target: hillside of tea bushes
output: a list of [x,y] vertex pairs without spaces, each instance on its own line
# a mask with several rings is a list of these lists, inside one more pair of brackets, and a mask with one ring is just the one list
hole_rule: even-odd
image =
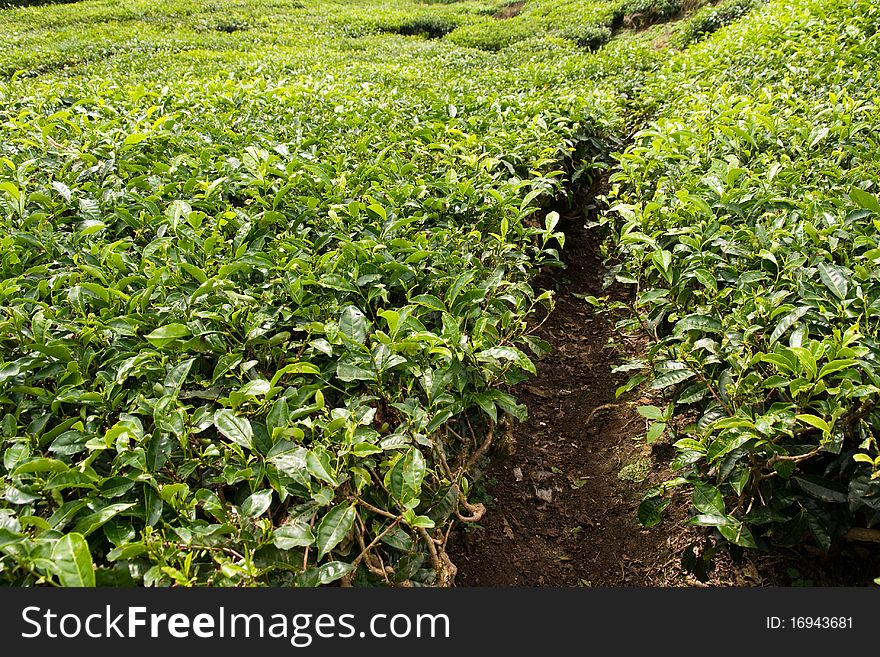
[[880,458],[875,431],[880,424],[880,268],[880,142],[877,137],[880,51],[880,8],[869,2],[771,3],[714,38],[684,52],[652,76],[642,96],[657,108],[657,120],[636,134],[614,173],[608,220],[614,223],[618,278],[638,284],[644,327],[657,337],[632,384],[646,378],[653,389],[663,391],[669,405],[639,409],[653,423],[648,438],[660,437],[672,415],[680,414],[690,423],[675,432],[679,477],[649,492],[639,514],[648,525],[657,523],[671,487],[693,485],[694,524],[714,527],[727,540],[741,546],[792,545],[809,539],[825,550],[853,527],[863,529],[880,523]]
[[[528,286],[537,266],[558,259],[557,216],[535,211],[561,188],[564,154],[583,131],[598,137],[621,124],[612,93],[564,87],[557,59],[527,50],[504,57],[383,29],[432,9],[421,4],[238,3],[175,2],[88,2],[5,13],[0,102],[3,237],[0,396],[3,442],[3,578],[10,582],[187,584],[328,583],[346,577],[359,584],[444,581],[453,572],[442,549],[452,519],[479,517],[483,509],[468,501],[468,473],[484,451],[483,442],[525,411],[504,389],[535,370],[531,358],[548,347],[527,335],[524,321],[550,298]],[[463,20],[487,6],[465,3],[436,10]]]
[[453,524],[478,522],[486,511],[471,491],[470,473],[526,410],[507,390],[530,376],[549,345],[529,334],[529,321],[553,299],[531,285],[540,267],[559,266],[564,240],[553,205],[611,174],[604,216],[616,280],[639,287],[637,323],[656,337],[623,389],[652,388],[658,405],[639,409],[654,422],[646,438],[675,440],[681,477],[649,492],[640,512],[643,523],[656,524],[673,488],[693,488],[694,521],[737,545],[814,540],[824,547],[851,528],[876,522],[878,451],[871,429],[880,381],[876,380],[877,145],[874,138],[878,11],[868,2],[677,3],[673,0],[479,2],[267,0],[86,0],[0,10],[0,493],[0,580],[11,585],[449,585],[456,572],[444,549]]

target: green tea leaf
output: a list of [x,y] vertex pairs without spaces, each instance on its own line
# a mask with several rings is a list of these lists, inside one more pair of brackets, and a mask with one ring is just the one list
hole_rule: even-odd
[[443,312],[447,312],[447,306],[438,298],[429,294],[420,294],[422,295],[417,295],[410,299],[410,302],[424,306],[432,310]]
[[770,344],[774,343],[783,335],[808,312],[810,311],[810,308],[806,306],[802,306],[797,308],[783,317],[774,329],[769,338]]
[[339,331],[351,341],[358,344],[363,344],[365,340],[367,328],[367,322],[363,313],[357,308],[353,306],[347,306],[341,313],[339,321]]
[[355,521],[356,511],[354,506],[344,503],[333,508],[323,517],[318,527],[316,537],[316,544],[318,548],[318,559],[323,557],[337,546],[348,534],[351,530]]
[[306,466],[309,473],[316,478],[320,480],[328,483],[335,488],[339,485],[337,480],[333,473],[334,469],[331,465],[330,456],[325,450],[316,450],[310,451],[306,454]]
[[299,522],[281,526],[273,532],[273,541],[276,547],[283,550],[289,550],[296,547],[304,547],[312,545],[316,540],[311,529],[307,524]]
[[721,525],[718,528],[720,533],[728,540],[733,543],[742,547],[753,548],[757,547],[753,536],[748,528],[743,523],[730,523]]
[[280,397],[273,405],[267,417],[267,429],[271,436],[275,429],[281,429],[288,426],[290,419],[290,413],[288,404],[286,398]]
[[839,360],[834,360],[827,363],[822,367],[818,374],[817,379],[821,379],[828,375],[833,374],[842,370],[850,368],[856,365],[856,360],[852,359],[837,359]]
[[799,488],[813,497],[819,500],[830,503],[846,503],[848,499],[846,492],[832,482],[820,477],[809,475],[797,476],[792,478]]
[[674,328],[674,334],[679,335],[686,331],[697,330],[705,333],[720,332],[722,327],[721,323],[718,319],[704,315],[693,314],[685,317],[678,321]]
[[695,376],[695,372],[685,369],[680,369],[678,370],[673,370],[656,377],[651,384],[651,388],[656,389],[661,389],[681,383]]
[[130,503],[118,503],[109,505],[91,514],[82,517],[77,523],[74,528],[74,532],[87,536],[94,531],[102,526],[115,516],[137,505],[132,502]]
[[701,482],[694,482],[693,502],[694,506],[700,513],[719,516],[725,515],[725,507],[722,495],[718,489],[708,484]]
[[255,518],[264,514],[271,506],[273,494],[272,490],[266,490],[253,493],[249,497],[245,499],[241,506],[241,512],[244,517],[251,518]]
[[318,569],[318,581],[322,584],[329,584],[340,579],[351,572],[355,568],[352,564],[339,561],[332,561],[321,565]]
[[847,297],[849,286],[847,279],[841,269],[836,266],[823,262],[818,265],[818,270],[822,281],[830,291],[836,295],[841,300]]
[[652,420],[659,420],[663,418],[663,410],[655,406],[638,406],[636,410],[641,415],[647,419]]
[[272,388],[281,380],[279,379],[288,374],[320,374],[321,371],[318,367],[311,363],[305,362],[298,362],[286,365],[277,371],[270,382]]
[[826,433],[829,433],[831,429],[830,425],[823,419],[817,416],[810,414],[797,414],[796,419],[821,430]]
[[647,528],[653,527],[659,524],[662,519],[662,512],[670,505],[671,500],[660,497],[652,497],[643,500],[639,506],[637,514],[638,520],[641,525]]
[[647,432],[646,437],[646,443],[650,444],[656,441],[666,431],[667,425],[661,422],[652,423]]
[[186,325],[178,323],[171,323],[158,328],[145,336],[148,341],[155,346],[160,348],[176,340],[188,337],[191,335],[189,328]]
[[17,477],[23,474],[32,473],[38,473],[49,472],[54,473],[61,472],[65,472],[69,470],[69,466],[63,462],[55,459],[47,458],[38,458],[26,462],[16,467],[12,473],[12,477]]
[[412,448],[403,455],[388,472],[385,477],[385,484],[396,498],[405,505],[414,499],[418,499],[423,481],[426,474],[426,463],[424,457],[418,449]]
[[376,371],[371,367],[365,367],[361,365],[355,364],[350,361],[341,360],[337,365],[336,373],[338,378],[342,381],[346,382],[359,381],[369,381],[376,380],[377,376]]
[[88,544],[83,536],[77,533],[68,533],[61,537],[55,544],[52,551],[52,561],[54,565],[54,569],[62,586],[69,587],[95,587],[95,573],[92,558]]
[[877,214],[880,215],[880,202],[876,196],[865,191],[857,187],[852,187],[849,192],[849,195],[852,200],[861,207]]
[[250,422],[245,418],[238,417],[232,410],[226,409],[221,409],[214,414],[213,421],[214,425],[219,432],[228,439],[241,446],[250,449],[254,449],[253,432]]

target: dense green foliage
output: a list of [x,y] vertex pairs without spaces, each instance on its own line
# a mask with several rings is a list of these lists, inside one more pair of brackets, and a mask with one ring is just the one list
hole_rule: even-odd
[[871,2],[772,2],[722,34],[678,56],[654,76],[643,94],[658,106],[659,120],[636,135],[632,146],[620,157],[611,197],[617,251],[624,256],[617,279],[638,284],[644,326],[658,338],[632,384],[647,379],[673,406],[641,409],[654,423],[650,437],[660,436],[673,412],[691,422],[676,432],[680,478],[650,491],[640,513],[647,525],[657,523],[671,486],[693,484],[693,524],[714,527],[728,541],[748,547],[767,539],[792,544],[810,535],[823,549],[853,526],[871,526],[880,521],[880,457],[875,432],[880,420],[880,342],[880,248],[878,108],[879,8]]
[[[535,294],[527,282],[538,264],[557,261],[556,215],[534,214],[539,203],[558,192],[564,155],[583,131],[598,138],[618,121],[610,95],[546,89],[561,59],[514,52],[503,58],[438,42],[361,31],[359,20],[380,13],[275,2],[271,13],[230,2],[221,16],[201,3],[131,1],[7,13],[3,66],[8,78],[0,84],[0,253],[0,430],[3,444],[0,576],[8,583],[72,582],[56,558],[62,550],[95,562],[98,583],[185,584],[328,583],[346,576],[358,583],[446,581],[450,573],[441,550],[452,518],[479,516],[480,508],[468,502],[468,476],[485,438],[525,411],[503,389],[535,369],[528,354],[544,352],[546,345],[524,334],[526,317],[550,296]],[[311,30],[322,32],[320,52],[302,37]],[[105,40],[108,46],[87,51],[74,45]]]
[[687,20],[686,24],[679,37],[680,42],[685,46],[701,39],[740,18],[764,0],[724,0],[716,5],[712,4],[703,7]]
[[555,38],[568,40],[583,48],[596,49],[608,41],[616,29],[625,24],[629,27],[642,27],[670,18],[682,10],[678,0],[532,0],[525,3],[515,15],[499,20],[499,14],[485,16],[481,19],[461,21],[459,26],[449,32],[448,39],[459,45],[493,51],[502,49],[526,40],[538,38]]
[[[0,577],[3,583],[194,585],[449,583],[454,570],[443,552],[452,522],[480,519],[468,479],[494,438],[525,412],[507,389],[530,374],[547,345],[527,334],[527,319],[552,297],[530,287],[539,265],[559,266],[557,215],[539,208],[613,165],[605,224],[612,229],[616,280],[638,286],[638,316],[627,321],[657,337],[623,391],[650,385],[667,403],[639,409],[653,422],[648,440],[674,432],[681,477],[650,491],[640,513],[645,524],[658,523],[672,486],[693,486],[694,520],[736,544],[802,540],[809,531],[823,548],[850,526],[880,520],[875,401],[880,393],[877,265],[880,261],[876,80],[878,11],[867,2],[726,2],[703,9],[663,34],[687,50],[663,50],[645,25],[699,5],[668,0],[532,0],[505,14],[510,2],[87,0],[73,4],[3,10],[0,63]],[[623,149],[631,124],[657,118]]]
[[536,37],[557,37],[571,40],[581,46],[595,48],[610,39],[613,26],[620,21],[625,0],[535,0],[527,3],[516,16],[503,20],[490,17],[463,25],[449,35],[449,39],[459,45],[490,50],[499,50],[517,42]]

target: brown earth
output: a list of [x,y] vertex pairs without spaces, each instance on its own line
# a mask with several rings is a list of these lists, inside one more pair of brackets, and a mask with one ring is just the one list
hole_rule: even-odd
[[500,20],[510,19],[520,14],[526,2],[524,1],[515,2],[506,6],[498,11],[493,16],[494,18]]
[[[553,344],[553,351],[538,364],[538,377],[517,386],[512,392],[529,408],[529,420],[514,427],[515,451],[506,457],[495,453],[489,468],[476,483],[484,488],[488,513],[479,525],[458,529],[447,549],[458,570],[456,586],[706,586],[681,568],[681,553],[691,542],[702,544],[702,530],[681,525],[689,504],[684,490],[667,510],[665,522],[651,530],[640,527],[635,514],[645,489],[671,476],[668,465],[674,450],[668,443],[644,444],[645,420],[634,411],[635,403],[615,401],[615,390],[627,376],[610,373],[630,353],[638,353],[640,345],[624,341],[606,314],[597,314],[579,295],[605,296],[601,283],[604,270],[598,246],[600,237],[581,228],[566,231],[567,269],[541,274],[536,286],[555,290],[556,308],[534,333]],[[846,544],[831,557],[807,546],[799,551],[766,553],[749,551],[735,564],[727,553],[721,553],[708,581],[710,585],[735,586],[819,584],[868,584],[880,571],[879,550]],[[636,477],[620,478],[622,468],[635,462]]]

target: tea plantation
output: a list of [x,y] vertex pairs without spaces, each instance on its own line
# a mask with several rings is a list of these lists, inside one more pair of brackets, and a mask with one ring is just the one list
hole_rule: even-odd
[[638,516],[654,526],[676,490],[692,493],[692,523],[709,527],[717,540],[749,548],[812,542],[825,550],[851,530],[880,522],[880,452],[872,429],[880,420],[880,211],[877,136],[880,8],[864,0],[680,3],[676,0],[381,1],[271,0],[83,0],[66,3],[0,1],[0,581],[7,585],[196,586],[451,585],[457,570],[444,549],[454,527],[479,522],[487,511],[470,485],[474,469],[527,410],[508,390],[531,375],[550,345],[529,333],[553,298],[533,283],[541,268],[560,267],[565,238],[557,208],[589,191],[601,194],[596,240],[606,235],[612,278],[637,291],[630,318],[619,327],[650,337],[647,349],[621,368],[633,375],[620,395],[637,389],[657,400],[639,411],[653,423],[646,438],[675,443],[677,477],[648,491]]

